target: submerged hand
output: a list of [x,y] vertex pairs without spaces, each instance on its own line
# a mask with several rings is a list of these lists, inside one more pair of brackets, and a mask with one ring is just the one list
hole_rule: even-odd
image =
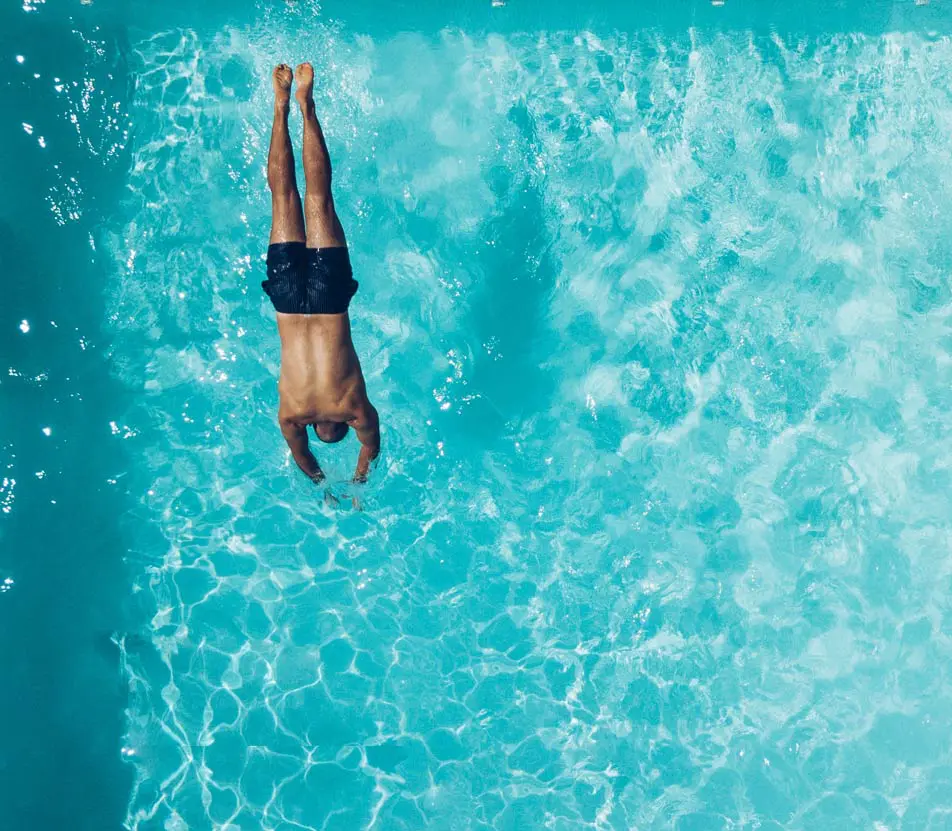
[[355,474],[353,478],[354,483],[361,484],[366,483],[369,475],[371,464],[379,455],[379,442],[375,445],[366,445],[362,446],[358,460]]

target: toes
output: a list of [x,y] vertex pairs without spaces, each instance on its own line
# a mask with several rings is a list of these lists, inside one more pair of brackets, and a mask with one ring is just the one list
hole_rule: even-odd
[[292,76],[290,68],[285,64],[278,64],[273,71],[273,83],[276,94],[286,97],[290,90],[292,82]]

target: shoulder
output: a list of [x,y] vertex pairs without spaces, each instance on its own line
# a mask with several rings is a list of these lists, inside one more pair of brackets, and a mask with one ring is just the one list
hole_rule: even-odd
[[361,398],[352,409],[353,417],[347,422],[354,428],[376,426],[379,422],[379,416],[377,410],[366,397]]
[[313,419],[308,419],[307,415],[302,408],[291,405],[288,402],[282,401],[278,411],[277,418],[278,423],[282,431],[298,431],[307,427],[307,424]]
[[301,425],[306,425],[310,414],[306,399],[295,390],[279,389],[278,420],[280,424]]
[[301,425],[302,420],[295,409],[286,407],[282,405],[279,409],[277,417],[279,424],[283,427],[293,427]]

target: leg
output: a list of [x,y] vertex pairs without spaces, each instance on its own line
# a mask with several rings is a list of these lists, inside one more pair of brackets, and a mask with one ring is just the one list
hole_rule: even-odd
[[291,68],[281,63],[274,71],[273,78],[275,97],[274,121],[268,159],[268,182],[272,195],[272,223],[270,243],[305,242],[305,228],[300,196],[297,188],[292,147],[288,126],[290,104]]
[[303,156],[306,184],[305,200],[306,242],[308,248],[330,248],[347,246],[344,232],[335,210],[331,189],[331,163],[322,131],[317,118],[312,94],[314,77],[312,66],[308,62],[298,66],[295,74],[298,85],[296,96],[304,118]]

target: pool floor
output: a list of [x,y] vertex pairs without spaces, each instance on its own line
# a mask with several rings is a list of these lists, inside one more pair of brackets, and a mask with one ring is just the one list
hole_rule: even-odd
[[[712,24],[707,5],[682,25],[658,6],[642,28],[599,18],[582,28],[556,26],[576,12],[557,6],[551,27],[511,0],[494,29],[484,7],[408,10],[404,26],[360,3],[347,8],[229,6],[184,22],[177,6],[132,15],[112,34],[102,8],[74,36],[84,51],[54,100],[82,153],[68,171],[49,130],[26,120],[18,136],[51,177],[42,220],[89,261],[94,286],[77,335],[101,351],[69,384],[50,370],[38,424],[14,435],[18,479],[10,516],[54,516],[38,500],[67,488],[66,470],[44,484],[22,463],[56,439],[94,459],[65,517],[89,516],[87,596],[107,599],[109,613],[77,628],[57,667],[97,641],[121,688],[101,707],[121,767],[116,782],[128,829],[677,829],[941,829],[952,814],[950,659],[952,316],[950,40],[941,31],[896,25],[796,29]],[[276,426],[279,341],[262,282],[270,205],[264,174],[271,119],[270,67],[308,59],[318,70],[317,107],[335,166],[335,196],[360,288],[351,309],[355,344],[383,424],[384,454],[368,486],[351,485],[355,440],[319,450],[329,483],[317,489],[295,471]],[[46,295],[27,294],[3,332],[24,379],[56,360]],[[49,608],[22,561],[0,562],[17,581],[8,596]],[[70,391],[92,402],[79,421],[66,417]],[[881,20],[906,21],[912,8],[876,5]],[[31,89],[33,55],[25,53],[20,79]],[[109,720],[126,707],[123,737]]]

